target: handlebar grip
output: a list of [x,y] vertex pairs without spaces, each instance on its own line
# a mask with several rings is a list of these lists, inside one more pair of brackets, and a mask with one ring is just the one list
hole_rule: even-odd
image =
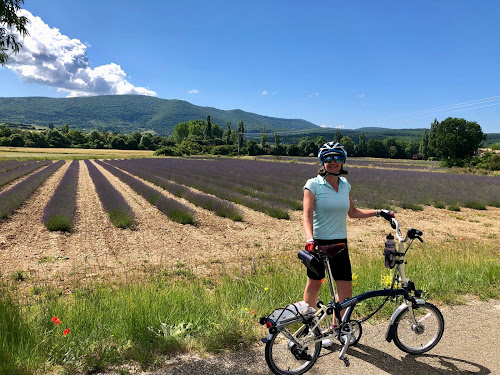
[[411,227],[408,231],[408,236],[410,239],[414,239],[419,237],[419,236],[423,235],[423,232],[419,230],[412,228]]

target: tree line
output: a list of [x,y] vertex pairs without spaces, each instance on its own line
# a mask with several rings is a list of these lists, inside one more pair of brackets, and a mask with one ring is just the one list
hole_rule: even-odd
[[[407,141],[390,137],[383,140],[366,138],[363,131],[356,142],[348,136],[342,136],[340,129],[336,129],[332,139],[328,139],[323,136],[312,138],[308,136],[303,137],[296,143],[282,143],[278,133],[268,134],[265,128],[260,132],[260,139],[249,139],[256,134],[245,133],[244,121],[240,121],[236,127],[228,121],[224,129],[207,116],[206,120],[196,120],[179,123],[174,128],[172,136],[163,137],[148,133],[119,134],[105,129],[84,132],[71,128],[67,123],[41,131],[33,131],[9,128],[6,124],[0,125],[0,146],[61,148],[70,147],[97,149],[104,148],[134,150],[154,150],[156,154],[174,156],[207,154],[235,156],[240,155],[315,156],[320,146],[331,140],[341,143],[347,150],[348,156],[405,159],[441,160],[444,166],[462,166],[470,164],[478,148],[486,138],[479,124],[473,121],[450,117],[441,122],[434,120],[429,129],[424,130],[420,141]],[[475,165],[488,165],[489,160],[476,161]],[[485,155],[489,158],[493,157],[495,165],[497,158],[493,155]]]

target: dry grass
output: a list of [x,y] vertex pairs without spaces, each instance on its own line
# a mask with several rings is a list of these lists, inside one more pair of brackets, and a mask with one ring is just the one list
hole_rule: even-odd
[[154,151],[144,150],[125,150],[103,149],[90,149],[68,148],[43,148],[9,147],[0,147],[0,160],[5,159],[16,159],[20,158],[25,159],[71,159],[76,158],[80,159],[91,158],[126,158],[149,157],[153,156]]

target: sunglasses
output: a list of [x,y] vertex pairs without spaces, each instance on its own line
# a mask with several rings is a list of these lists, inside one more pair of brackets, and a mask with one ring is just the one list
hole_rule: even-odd
[[339,163],[343,162],[343,157],[339,155],[335,155],[333,156],[327,156],[322,159],[323,163],[331,163],[333,161],[337,163]]

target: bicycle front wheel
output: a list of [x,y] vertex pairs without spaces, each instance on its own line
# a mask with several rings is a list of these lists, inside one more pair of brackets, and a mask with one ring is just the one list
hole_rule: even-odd
[[421,305],[417,305],[412,308],[413,314],[409,308],[404,309],[396,318],[394,323],[396,327],[394,342],[397,347],[403,351],[410,354],[422,354],[432,349],[440,340],[444,331],[444,319],[439,309],[435,306],[429,303]]
[[287,327],[287,333],[294,334],[299,329],[301,332],[297,341],[303,343],[309,342],[311,344],[300,347],[292,341],[281,331],[276,332],[270,340],[266,343],[265,352],[265,359],[270,369],[274,374],[281,375],[298,375],[303,374],[309,370],[315,363],[321,350],[321,341],[314,343],[314,339],[321,334],[318,328],[315,332],[310,331],[308,327],[301,324],[295,324]]

